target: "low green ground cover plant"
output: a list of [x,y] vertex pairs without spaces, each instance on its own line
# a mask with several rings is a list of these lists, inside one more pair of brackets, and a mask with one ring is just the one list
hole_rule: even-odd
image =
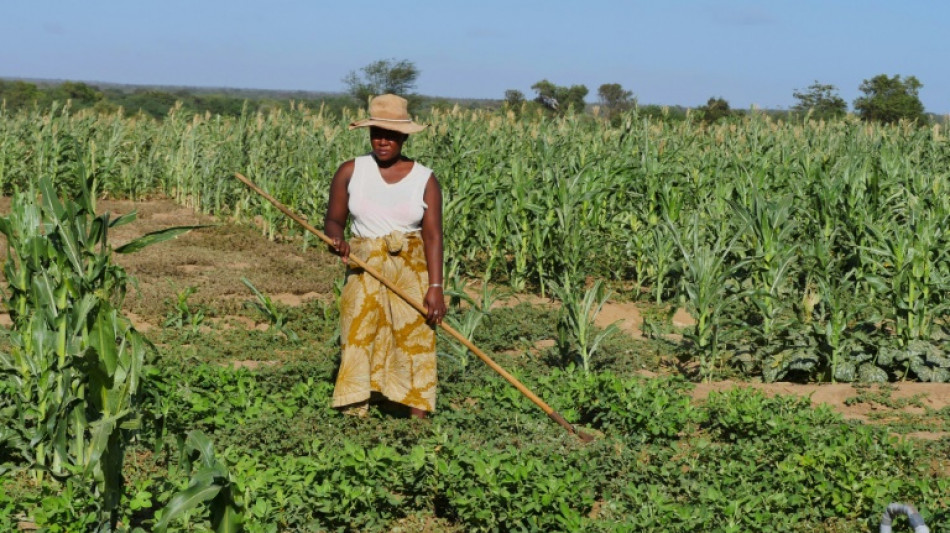
[[[426,515],[471,532],[526,529],[622,531],[631,529],[799,531],[825,529],[830,521],[846,532],[869,529],[889,500],[915,501],[932,523],[946,520],[948,480],[929,469],[923,449],[888,434],[887,429],[847,422],[828,409],[815,409],[805,400],[738,389],[712,395],[703,405],[689,401],[690,384],[680,379],[654,379],[552,368],[538,375],[513,359],[503,361],[565,416],[604,436],[584,446],[539,415],[533,405],[479,366],[444,384],[437,413],[428,423],[396,418],[376,410],[366,419],[345,417],[327,407],[334,367],[330,360],[249,371],[193,362],[174,367],[181,376],[166,393],[177,403],[206,406],[182,411],[190,417],[174,425],[200,427],[223,446],[238,490],[248,502],[246,527],[249,531],[351,529],[387,531],[410,516]],[[233,401],[239,389],[247,400]]]
[[[331,351],[324,356],[295,355],[299,360],[252,370],[194,358],[183,339],[180,345],[171,344],[148,380],[157,394],[146,397],[145,411],[163,415],[164,431],[148,429],[154,440],[164,434],[167,445],[156,449],[147,439],[134,443],[129,452],[137,458],[127,476],[128,490],[121,503],[127,523],[151,529],[175,495],[188,487],[187,478],[176,475],[175,438],[197,428],[208,435],[229,471],[232,494],[244,505],[244,531],[387,531],[425,515],[447,531],[553,530],[624,531],[632,529],[676,531],[715,530],[801,531],[830,529],[857,531],[873,528],[881,510],[891,500],[914,501],[930,523],[945,523],[949,482],[929,467],[925,449],[889,435],[886,429],[847,422],[826,409],[813,409],[807,401],[740,390],[713,394],[703,405],[690,401],[690,384],[680,378],[649,379],[633,375],[546,366],[517,354],[498,355],[501,362],[572,421],[603,435],[585,446],[538,414],[536,407],[480,364],[442,382],[437,414],[428,422],[397,418],[376,409],[365,419],[343,416],[328,406],[336,362]],[[7,496],[10,517],[33,509],[32,516],[66,516],[70,511],[48,497],[63,490],[45,484],[28,495]],[[200,532],[211,525],[210,514],[193,511],[174,527]],[[207,340],[239,339],[211,331],[202,333]],[[293,316],[288,324],[295,329],[313,316]],[[80,501],[91,496],[71,494]]]

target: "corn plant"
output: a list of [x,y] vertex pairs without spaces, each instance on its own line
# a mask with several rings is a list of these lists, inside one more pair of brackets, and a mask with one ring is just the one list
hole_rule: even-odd
[[874,354],[870,348],[874,343],[870,337],[874,323],[880,320],[867,300],[857,297],[861,284],[853,262],[839,250],[839,231],[833,230],[828,233],[818,232],[811,244],[803,250],[807,276],[798,315],[798,323],[807,338],[802,340],[806,352],[783,362],[785,366],[816,375],[818,379],[830,381],[882,381],[881,370],[873,365]]
[[191,431],[180,445],[182,470],[191,476],[188,487],[175,494],[161,512],[161,516],[154,526],[154,532],[163,533],[174,523],[181,520],[190,512],[202,504],[207,505],[209,511],[211,529],[217,533],[235,533],[243,530],[243,505],[237,493],[234,482],[224,461],[216,457],[211,440],[201,431]]
[[[123,487],[122,468],[126,446],[142,421],[138,407],[149,344],[119,311],[128,279],[123,269],[113,263],[108,234],[109,229],[135,220],[135,212],[112,220],[108,213],[97,215],[95,210],[96,180],[88,175],[79,181],[81,188],[76,200],[60,200],[50,178],[38,180],[40,200],[35,189],[15,196],[11,216],[0,218],[0,231],[6,238],[8,251],[4,272],[8,285],[3,299],[13,322],[10,353],[0,353],[0,377],[12,394],[0,399],[0,419],[24,466],[39,475],[45,473],[59,479],[78,475],[94,483],[102,523],[115,527]],[[175,228],[149,234],[118,248],[114,251],[126,253],[175,236],[192,228]]]
[[856,285],[852,280],[853,276],[849,273],[842,278],[825,276],[818,276],[819,302],[815,309],[817,319],[813,324],[813,331],[818,343],[818,350],[826,370],[825,377],[831,381],[857,381],[861,365],[871,360],[873,356],[863,350],[860,342],[861,338],[853,333],[861,330],[855,327],[861,320],[866,306],[855,301],[854,296]]
[[172,327],[180,330],[187,327],[189,334],[194,335],[198,333],[200,326],[204,323],[205,313],[205,309],[201,306],[194,307],[189,304],[188,299],[198,290],[193,285],[183,290],[176,293],[176,301],[174,302],[173,309],[168,312],[163,323],[163,327]]
[[[508,211],[504,197],[496,196],[490,210],[483,219],[485,223],[485,237],[481,249],[473,247],[469,253],[475,253],[479,252],[487,254],[487,258],[482,279],[486,283],[491,281],[496,262],[501,258],[505,248],[502,246],[503,240],[507,234],[507,219]],[[453,206],[447,206],[447,210],[451,210]]]
[[[455,285],[448,293],[452,300],[463,301],[468,304],[463,312],[461,305],[455,305],[454,310],[460,316],[446,316],[446,322],[466,338],[472,339],[475,333],[482,324],[484,319],[490,315],[491,309],[498,297],[497,290],[488,284],[484,282],[479,301],[469,295],[464,290],[464,285]],[[467,370],[471,361],[471,353],[465,346],[454,342],[448,342],[449,350],[448,355],[457,362],[462,372]]]
[[747,246],[751,265],[750,279],[752,287],[750,299],[757,310],[762,323],[756,334],[767,347],[773,340],[785,310],[789,307],[789,300],[786,296],[789,269],[797,259],[797,245],[791,242],[795,229],[795,222],[792,216],[792,204],[787,197],[768,201],[756,190],[747,198],[748,206],[732,201],[732,207],[748,231],[740,238]]
[[648,265],[646,269],[647,280],[651,283],[651,292],[657,305],[661,305],[669,296],[671,280],[675,275],[673,271],[677,263],[676,242],[671,233],[669,226],[657,224],[649,230],[647,241],[649,245]]
[[267,295],[258,290],[247,278],[242,277],[241,281],[251,290],[255,297],[254,301],[246,303],[246,306],[254,308],[261,313],[268,322],[270,329],[274,329],[283,334],[292,342],[298,342],[299,338],[296,333],[287,328],[287,317],[285,313],[279,309],[274,301]]
[[462,301],[466,299],[467,295],[468,280],[460,274],[461,262],[454,258],[450,257],[445,260],[443,277],[444,275],[445,294],[449,299],[448,308],[457,310],[460,309]]
[[566,276],[559,284],[552,284],[553,293],[560,300],[561,308],[559,313],[557,346],[565,360],[577,362],[585,372],[591,371],[591,361],[605,339],[619,330],[616,322],[599,331],[594,325],[595,319],[611,295],[600,279],[582,293],[579,286],[572,284]]
[[950,218],[942,217],[938,219],[918,215],[903,223],[889,223],[866,227],[873,245],[864,249],[868,252],[878,274],[866,277],[879,293],[888,297],[887,317],[893,325],[898,345],[905,346],[914,340],[930,340],[936,319],[946,314],[947,304],[943,296],[950,287],[950,273],[940,270],[950,259],[950,252],[946,247],[947,241],[943,234]]
[[680,292],[687,309],[696,321],[692,331],[686,335],[698,353],[700,374],[706,382],[711,379],[714,364],[721,363],[720,350],[727,334],[729,319],[727,313],[746,293],[737,281],[736,276],[749,260],[732,258],[737,240],[742,232],[741,228],[729,239],[725,233],[719,233],[712,242],[708,242],[699,225],[698,218],[694,218],[692,224],[682,231],[667,221],[682,256],[681,263],[682,277],[680,281]]
[[[556,222],[550,239],[546,244],[543,250],[556,249],[559,253],[553,254],[554,263],[552,271],[548,274],[552,279],[573,280],[583,277],[581,268],[599,251],[595,237],[596,220],[599,215],[595,206],[601,204],[604,196],[609,194],[610,188],[594,178],[589,167],[578,169],[571,177],[560,177],[555,182],[550,207],[546,209],[556,214]],[[541,253],[542,249],[536,246],[537,253]]]
[[946,216],[936,219],[916,212],[906,223],[868,226],[872,246],[865,249],[871,257],[870,262],[879,275],[871,274],[865,278],[885,303],[879,311],[886,323],[893,327],[893,343],[884,343],[882,362],[891,367],[895,361],[904,364],[904,376],[910,369],[923,381],[947,381],[950,377],[950,358],[933,339],[933,331],[941,317],[946,316],[948,305],[946,298],[950,285],[950,273],[947,269],[949,259],[944,229],[948,221]]

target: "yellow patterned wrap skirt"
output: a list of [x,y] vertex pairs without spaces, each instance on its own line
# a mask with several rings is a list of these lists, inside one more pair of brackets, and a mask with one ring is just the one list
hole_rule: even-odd
[[[426,323],[425,317],[370,275],[357,268],[347,270],[347,279],[341,296],[341,326],[342,356],[333,396],[333,407],[343,407],[367,401],[374,391],[394,402],[432,412],[435,407],[437,377],[434,328]],[[423,242],[418,232],[406,234],[395,232],[382,238],[355,238],[350,241],[352,254],[380,272],[407,294],[421,302],[429,285]]]

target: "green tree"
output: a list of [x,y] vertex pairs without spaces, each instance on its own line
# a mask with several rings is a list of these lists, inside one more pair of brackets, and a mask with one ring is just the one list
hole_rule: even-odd
[[0,101],[4,101],[8,109],[14,110],[24,108],[36,103],[42,99],[43,94],[35,84],[17,80],[12,82],[4,82],[0,81]]
[[729,103],[723,97],[711,97],[704,106],[700,107],[700,109],[703,113],[703,121],[711,123],[720,119],[729,117],[732,113]]
[[57,99],[68,99],[80,104],[94,104],[103,98],[103,94],[96,88],[80,82],[65,81],[52,91],[53,97]]
[[893,123],[903,119],[914,121],[921,123],[925,122],[924,107],[918,96],[918,91],[923,85],[916,77],[910,76],[902,80],[900,74],[889,77],[883,73],[869,80],[864,80],[859,88],[864,95],[854,100],[854,108],[864,120]]
[[367,104],[370,97],[388,93],[396,94],[406,98],[411,101],[413,100],[411,91],[415,88],[417,79],[420,73],[414,63],[408,60],[385,59],[373,62],[357,71],[352,71],[342,80],[347,87],[347,92],[357,100],[361,106]]
[[516,116],[520,116],[524,108],[525,96],[521,91],[513,89],[509,89],[505,91],[504,110],[514,113]]
[[137,89],[122,103],[129,112],[143,112],[153,117],[157,118],[166,117],[170,109],[181,99],[174,94],[164,91],[148,89]]
[[653,104],[638,106],[638,113],[640,116],[653,118],[659,121],[681,121],[686,119],[686,108],[679,106],[670,107]]
[[588,89],[583,85],[574,85],[569,87],[563,86],[559,86],[545,79],[533,84],[531,88],[537,93],[536,101],[544,105],[553,111],[560,113],[564,113],[571,109],[575,111],[583,111],[585,107],[584,99],[588,93]]
[[631,91],[625,90],[617,83],[601,84],[598,90],[599,99],[604,109],[606,117],[611,121],[620,114],[631,109],[636,102]]
[[516,109],[521,107],[525,100],[525,96],[521,91],[513,89],[505,90],[505,105],[512,109]]
[[795,90],[792,95],[799,101],[792,109],[799,112],[810,112],[817,118],[834,118],[844,116],[847,111],[847,105],[844,99],[837,94],[837,88],[833,85],[820,83],[816,81],[804,91]]

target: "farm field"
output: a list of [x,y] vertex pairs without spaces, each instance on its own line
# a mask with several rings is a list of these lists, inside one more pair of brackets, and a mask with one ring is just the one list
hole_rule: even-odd
[[[633,116],[616,128],[570,118],[530,121],[453,111],[431,117],[434,130],[411,145],[441,175],[446,196],[451,321],[566,418],[597,437],[588,445],[571,436],[475,358],[440,336],[440,393],[436,415],[424,422],[372,409],[367,418],[344,416],[328,407],[338,355],[336,301],[342,276],[340,262],[235,184],[229,173],[239,169],[300,212],[319,222],[325,203],[324,185],[338,162],[362,148],[336,121],[304,111],[226,121],[212,117],[172,117],[161,124],[136,118],[39,113],[0,117],[0,182],[6,192],[25,189],[41,174],[66,197],[86,198],[95,184],[95,210],[126,222],[108,230],[109,248],[118,249],[140,236],[174,226],[201,226],[185,234],[112,259],[119,268],[82,271],[111,273],[92,302],[72,285],[24,284],[8,266],[4,350],[27,362],[30,351],[50,354],[50,368],[81,369],[101,394],[77,394],[64,433],[80,445],[29,447],[23,436],[60,437],[33,422],[55,411],[56,389],[19,387],[28,371],[4,358],[0,410],[10,428],[0,432],[0,529],[35,526],[53,531],[94,530],[110,515],[115,528],[151,530],[171,517],[171,530],[309,531],[650,531],[864,531],[875,529],[888,502],[915,503],[934,532],[950,525],[950,399],[946,350],[947,242],[947,139],[942,131],[843,123],[790,126],[755,117],[734,125],[650,124]],[[45,234],[26,231],[41,214],[1,201],[4,234],[66,237],[67,222],[90,214],[50,205]],[[42,252],[60,257],[59,276],[77,255],[51,246],[15,248],[21,267]],[[75,291],[75,308],[99,313],[73,330],[63,325]],[[140,368],[127,405],[109,387],[133,375]],[[154,349],[147,349],[106,302],[109,296]],[[101,366],[54,364],[72,349],[78,362],[106,355]],[[89,449],[118,462],[124,477],[114,477]],[[87,240],[88,259],[101,266],[106,248]],[[44,400],[23,410],[29,392]],[[114,351],[102,338],[109,330],[118,344]],[[123,367],[132,347],[140,360]]]
[[[281,306],[292,309],[314,304],[331,305],[334,300],[333,286],[343,274],[337,259],[320,248],[303,251],[292,244],[271,242],[251,228],[226,223],[219,227],[199,231],[163,245],[120,258],[120,262],[139,282],[129,299],[129,313],[138,329],[153,335],[165,328],[164,321],[178,295],[189,287],[196,289],[188,300],[189,306],[216,310],[202,331],[216,330],[215,324],[232,324],[245,329],[267,329],[267,321],[262,317],[249,312],[243,305],[253,297],[239,279],[246,277]],[[900,416],[901,412],[939,411],[950,404],[950,386],[907,381],[882,385],[777,382],[765,383],[740,380],[722,380],[694,385],[691,395],[695,400],[705,400],[709,394],[737,387],[748,387],[765,392],[769,397],[778,394],[812,398],[815,404],[827,405],[847,419],[870,421]],[[119,242],[171,225],[217,224],[215,220],[167,200],[146,202],[118,201],[99,202],[100,208],[116,215],[136,211],[140,220],[112,236]],[[618,321],[623,335],[634,340],[645,341],[640,325],[644,314],[649,314],[650,303],[607,302],[598,315],[595,323],[601,328]],[[641,364],[633,372],[646,377],[678,375],[673,350],[653,348],[664,356],[633,358]],[[531,340],[519,339],[501,356],[542,357],[541,351],[555,347],[554,336],[535,335]],[[501,308],[520,306],[550,310],[557,305],[555,299],[508,292],[495,306]],[[671,317],[669,327],[682,331],[696,322],[686,313],[681,312]],[[232,359],[224,362],[239,367],[258,368],[262,364],[256,359]],[[950,434],[938,431],[923,437],[939,439]],[[281,362],[272,356],[263,359],[265,366]],[[632,353],[636,344],[625,343]],[[875,402],[874,397],[893,400]]]
[[[224,222],[118,259],[137,281],[124,306],[136,326],[158,345],[161,397],[145,403],[164,414],[166,436],[199,428],[211,437],[243,499],[247,531],[356,529],[406,531],[457,531],[506,529],[503,524],[552,529],[612,531],[640,527],[670,530],[721,529],[731,520],[747,529],[861,531],[874,524],[888,500],[913,500],[931,521],[945,521],[950,469],[950,393],[946,385],[908,382],[885,385],[716,382],[689,384],[681,377],[671,348],[627,329],[604,346],[605,370],[597,379],[549,367],[555,348],[551,333],[556,314],[547,300],[521,295],[496,306],[477,342],[563,413],[601,437],[583,446],[476,360],[464,373],[449,356],[442,359],[439,410],[427,423],[373,411],[368,419],[347,418],[327,408],[335,362],[333,287],[343,271],[336,258],[321,249],[302,250],[298,243],[268,241],[257,227]],[[142,438],[126,461],[128,521],[147,526],[155,508],[185,481],[177,467],[173,441],[158,453]],[[171,225],[218,224],[215,220],[168,201],[100,201],[99,207],[116,215],[137,211],[140,219],[113,234],[116,244]],[[6,509],[47,508],[55,486],[12,477],[3,482]],[[292,343],[250,304],[256,300],[240,278],[245,277],[270,298],[300,341]],[[185,530],[201,531],[208,523],[200,511],[178,524]],[[64,508],[44,520],[79,520]],[[449,339],[440,339],[440,351],[450,352]],[[0,513],[10,528],[17,518]],[[649,314],[650,303],[636,305]],[[177,297],[188,294],[184,307]]]

